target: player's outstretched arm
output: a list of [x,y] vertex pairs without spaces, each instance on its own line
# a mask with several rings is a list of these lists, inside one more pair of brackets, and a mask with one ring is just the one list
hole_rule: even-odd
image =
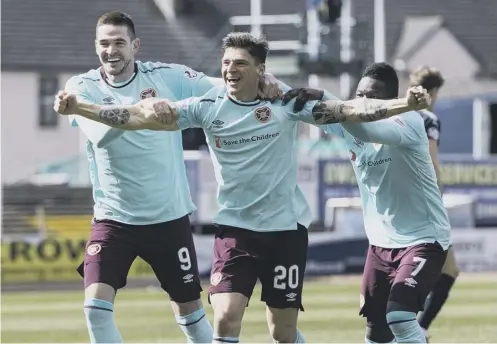
[[[301,89],[295,89],[286,93],[283,99],[283,104],[288,103],[291,99],[295,98],[294,112],[299,112],[297,115],[298,119],[311,124],[324,125],[336,123],[347,122],[363,123],[376,121],[391,117],[395,115],[413,110],[425,109],[430,103],[429,95],[422,87],[413,87],[408,90],[406,97],[398,99],[385,100],[361,98],[347,101],[335,100],[321,100],[315,99],[323,96],[323,91],[309,89],[314,92],[305,92],[315,95],[310,97],[304,97]],[[311,111],[302,111],[306,102],[310,100],[317,100]]]
[[155,130],[165,130],[170,131],[179,130],[176,112],[165,99],[148,98],[140,101],[139,103],[131,105],[101,105],[78,101],[76,96],[63,91],[56,94],[54,105],[54,110],[60,114],[65,115],[78,115],[94,121],[102,123],[112,127],[127,130],[140,130],[144,129]]

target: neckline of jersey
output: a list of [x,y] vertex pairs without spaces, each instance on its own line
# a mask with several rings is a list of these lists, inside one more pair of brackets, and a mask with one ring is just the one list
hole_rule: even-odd
[[229,100],[234,103],[241,106],[253,106],[258,105],[262,102],[261,101],[260,99],[256,99],[255,101],[249,102],[242,102],[235,99],[234,99],[228,95],[226,95]]
[[132,77],[126,81],[115,84],[114,84],[109,81],[107,76],[103,69],[103,67],[100,67],[100,72],[101,76],[104,81],[109,87],[116,88],[121,88],[125,87],[131,83],[136,77],[138,74],[138,66],[136,62],[134,64],[134,73]]

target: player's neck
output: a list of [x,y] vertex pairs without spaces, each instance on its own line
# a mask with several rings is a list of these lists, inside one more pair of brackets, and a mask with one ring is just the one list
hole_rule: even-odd
[[243,92],[230,94],[230,97],[240,102],[252,102],[256,100],[257,100],[257,90],[254,92],[249,92],[241,93]]
[[131,79],[135,73],[135,64],[134,62],[130,62],[126,69],[123,73],[116,75],[110,75],[106,73],[105,74],[108,81],[114,84],[122,83],[127,81]]

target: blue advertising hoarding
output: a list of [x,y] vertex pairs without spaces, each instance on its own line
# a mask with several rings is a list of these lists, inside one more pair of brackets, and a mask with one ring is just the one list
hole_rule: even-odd
[[[441,157],[441,175],[445,194],[459,194],[472,195],[476,200],[476,206],[475,213],[477,226],[497,226],[497,159],[487,159],[477,160],[470,158],[455,158]],[[319,203],[318,208],[320,220],[324,220],[325,205],[328,199],[338,197],[357,197],[359,193],[354,172],[350,161],[346,159],[327,159],[319,161],[319,182],[318,193]]]

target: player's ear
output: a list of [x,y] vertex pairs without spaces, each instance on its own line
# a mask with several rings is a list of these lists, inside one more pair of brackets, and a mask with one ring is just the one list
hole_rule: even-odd
[[258,67],[258,71],[259,75],[261,75],[262,76],[265,72],[265,63],[260,63]]
[[133,54],[134,53],[136,54],[138,52],[140,45],[140,40],[139,38],[135,38],[132,43]]

